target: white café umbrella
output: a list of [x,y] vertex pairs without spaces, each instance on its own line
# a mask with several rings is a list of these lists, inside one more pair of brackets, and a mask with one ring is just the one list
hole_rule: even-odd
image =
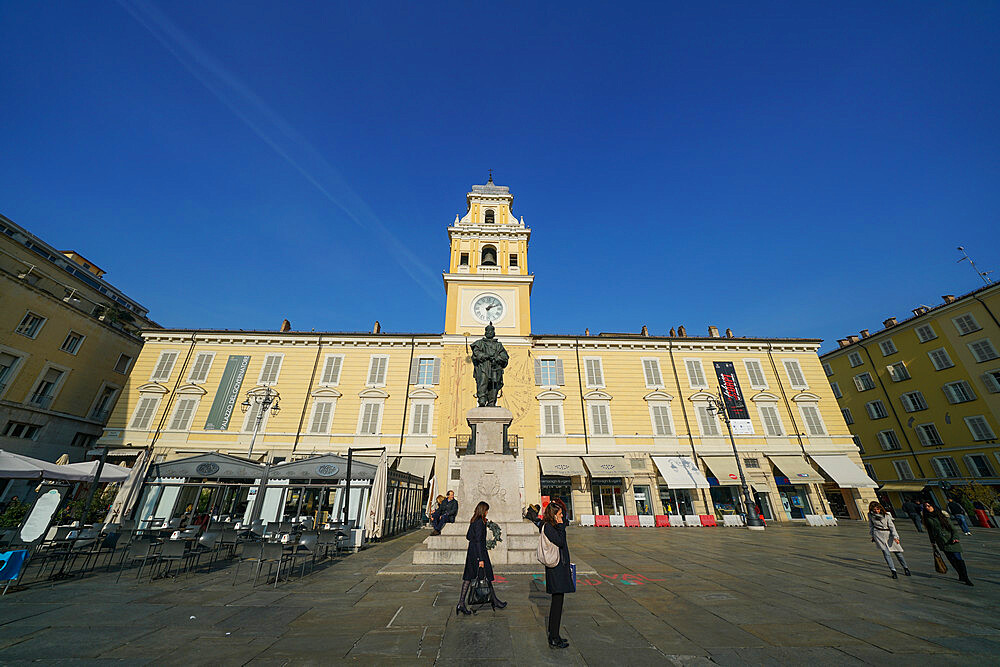
[[42,475],[42,469],[33,463],[28,459],[12,453],[0,450],[0,478],[5,479],[39,479]]
[[379,461],[369,496],[369,507],[364,526],[365,534],[369,539],[380,538],[383,532],[383,524],[385,516],[385,510],[387,489],[388,463],[387,453],[384,451]]
[[149,458],[150,450],[145,449],[138,452],[133,466],[129,471],[129,476],[120,487],[105,519],[105,523],[111,523],[124,516],[126,512],[130,509],[129,505],[135,501],[132,497],[138,486],[141,486],[145,476],[147,467],[146,463]]
[[[117,483],[124,482],[129,476],[130,470],[126,468],[105,462],[101,472],[100,479],[95,481],[106,483]],[[95,478],[100,461],[95,460],[93,461],[83,462],[71,464],[67,464],[61,467],[72,471],[81,475],[80,481],[94,482]]]
[[426,509],[426,514],[429,518],[436,507],[434,507],[436,500],[436,474],[431,480],[429,486],[429,494]]

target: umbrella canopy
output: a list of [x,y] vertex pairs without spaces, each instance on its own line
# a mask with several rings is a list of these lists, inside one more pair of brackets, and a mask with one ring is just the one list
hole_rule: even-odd
[[379,461],[369,497],[369,508],[364,527],[365,533],[369,539],[382,537],[385,511],[388,475],[388,456],[384,450]]
[[28,461],[23,460],[21,456],[0,450],[0,478],[7,479],[39,479],[42,475],[42,469]]
[[[105,462],[101,472],[101,476],[99,482],[124,482],[130,475],[130,469],[115,465]],[[80,481],[93,481],[96,474],[100,461],[91,461],[65,465],[60,467],[82,474]]]
[[68,454],[64,453],[55,461],[55,465],[66,465],[70,463],[70,459]]
[[429,518],[435,508],[437,483],[435,474],[431,479],[429,487],[428,504],[427,502],[426,513]]
[[137,488],[142,485],[148,466],[150,450],[144,449],[137,454],[135,462],[129,473],[129,477],[120,487],[107,515],[106,523],[111,523],[126,515],[134,498]]

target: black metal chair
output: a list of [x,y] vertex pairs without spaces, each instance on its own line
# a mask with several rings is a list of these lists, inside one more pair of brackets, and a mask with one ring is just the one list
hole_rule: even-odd
[[277,564],[277,570],[275,574],[274,589],[279,581],[282,566],[286,557],[283,544],[276,542],[266,542],[261,544],[261,553],[257,563],[257,567],[253,583],[255,588],[263,563],[269,563],[269,570],[268,577],[270,575],[272,564]]
[[228,549],[230,559],[235,555],[235,550],[239,540],[237,531],[233,528],[224,528],[221,532],[219,540],[220,547]]
[[300,577],[304,576],[305,564],[307,560],[311,560],[311,569],[315,564],[316,556],[318,552],[318,541],[319,535],[317,531],[310,531],[302,533],[299,537],[298,541],[292,549],[289,555],[291,561],[290,568],[294,569],[296,559],[302,558],[302,567],[300,571]]
[[200,563],[201,556],[208,554],[212,556],[208,566],[209,572],[215,561],[220,549],[219,543],[221,536],[221,532],[217,530],[208,530],[198,538],[191,553],[195,560],[194,568],[197,568]]
[[257,562],[261,559],[263,542],[248,542],[244,544],[243,549],[236,562],[234,572],[233,587],[237,582],[240,565],[245,562]]
[[117,583],[120,579],[126,563],[126,559],[130,562],[140,561],[139,569],[137,572],[137,579],[141,576],[142,570],[147,562],[156,557],[153,541],[147,538],[134,539],[123,554],[121,565],[116,582]]
[[184,572],[186,561],[190,558],[187,542],[180,540],[167,540],[163,544],[155,562],[150,571],[150,582],[153,578],[153,575],[164,561],[168,562],[166,573],[161,575],[161,577],[169,576],[173,563],[179,563],[178,568],[180,572]]

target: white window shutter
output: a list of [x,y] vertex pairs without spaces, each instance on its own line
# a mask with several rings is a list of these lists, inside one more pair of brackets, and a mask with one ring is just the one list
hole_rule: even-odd
[[541,378],[541,361],[537,357],[534,361],[534,365],[535,385],[539,387],[542,383]]
[[343,358],[340,356],[332,356],[327,358],[326,365],[324,370],[322,382],[325,384],[339,384],[339,377]]
[[417,383],[419,366],[420,362],[420,358],[415,357],[411,363],[409,377],[409,384],[413,385]]
[[556,359],[556,378],[558,386],[565,386],[564,370],[563,363],[562,359]]

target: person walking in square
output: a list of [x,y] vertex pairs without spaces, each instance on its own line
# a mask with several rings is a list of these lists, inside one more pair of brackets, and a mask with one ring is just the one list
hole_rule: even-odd
[[966,536],[972,535],[969,524],[967,514],[965,508],[957,498],[952,498],[947,505],[947,510],[957,522]]
[[912,575],[903,556],[903,551],[897,531],[892,518],[878,501],[872,501],[869,506],[868,520],[871,538],[872,542],[876,544],[882,552],[884,558],[890,569],[892,578],[897,579],[898,575],[892,559],[893,554],[902,566],[907,577]]
[[923,521],[931,543],[936,549],[942,552],[955,569],[959,576],[959,581],[969,586],[974,585],[969,578],[966,564],[962,556],[962,548],[955,529],[950,520],[942,515],[931,503],[924,503]]
[[902,512],[911,520],[919,533],[924,533],[920,513],[920,506],[916,503],[908,499],[903,502],[901,508]]
[[[456,616],[460,613],[468,615],[472,613],[468,608],[466,602],[469,589],[474,581],[478,579],[481,571],[488,581],[493,582],[494,575],[486,544],[488,502],[481,501],[477,504],[467,532],[466,538],[469,542],[463,576],[463,580],[459,602],[456,608]],[[491,583],[490,587],[491,603],[494,609],[502,609],[506,607],[507,603],[498,599]]]
[[558,564],[553,567],[545,567],[546,592],[552,595],[548,622],[548,643],[551,648],[566,648],[570,643],[559,635],[559,631],[565,594],[575,592],[575,583],[572,578],[571,563],[567,540],[563,509],[560,503],[550,502],[545,509],[542,520],[542,531],[547,539],[558,548],[560,556]]

